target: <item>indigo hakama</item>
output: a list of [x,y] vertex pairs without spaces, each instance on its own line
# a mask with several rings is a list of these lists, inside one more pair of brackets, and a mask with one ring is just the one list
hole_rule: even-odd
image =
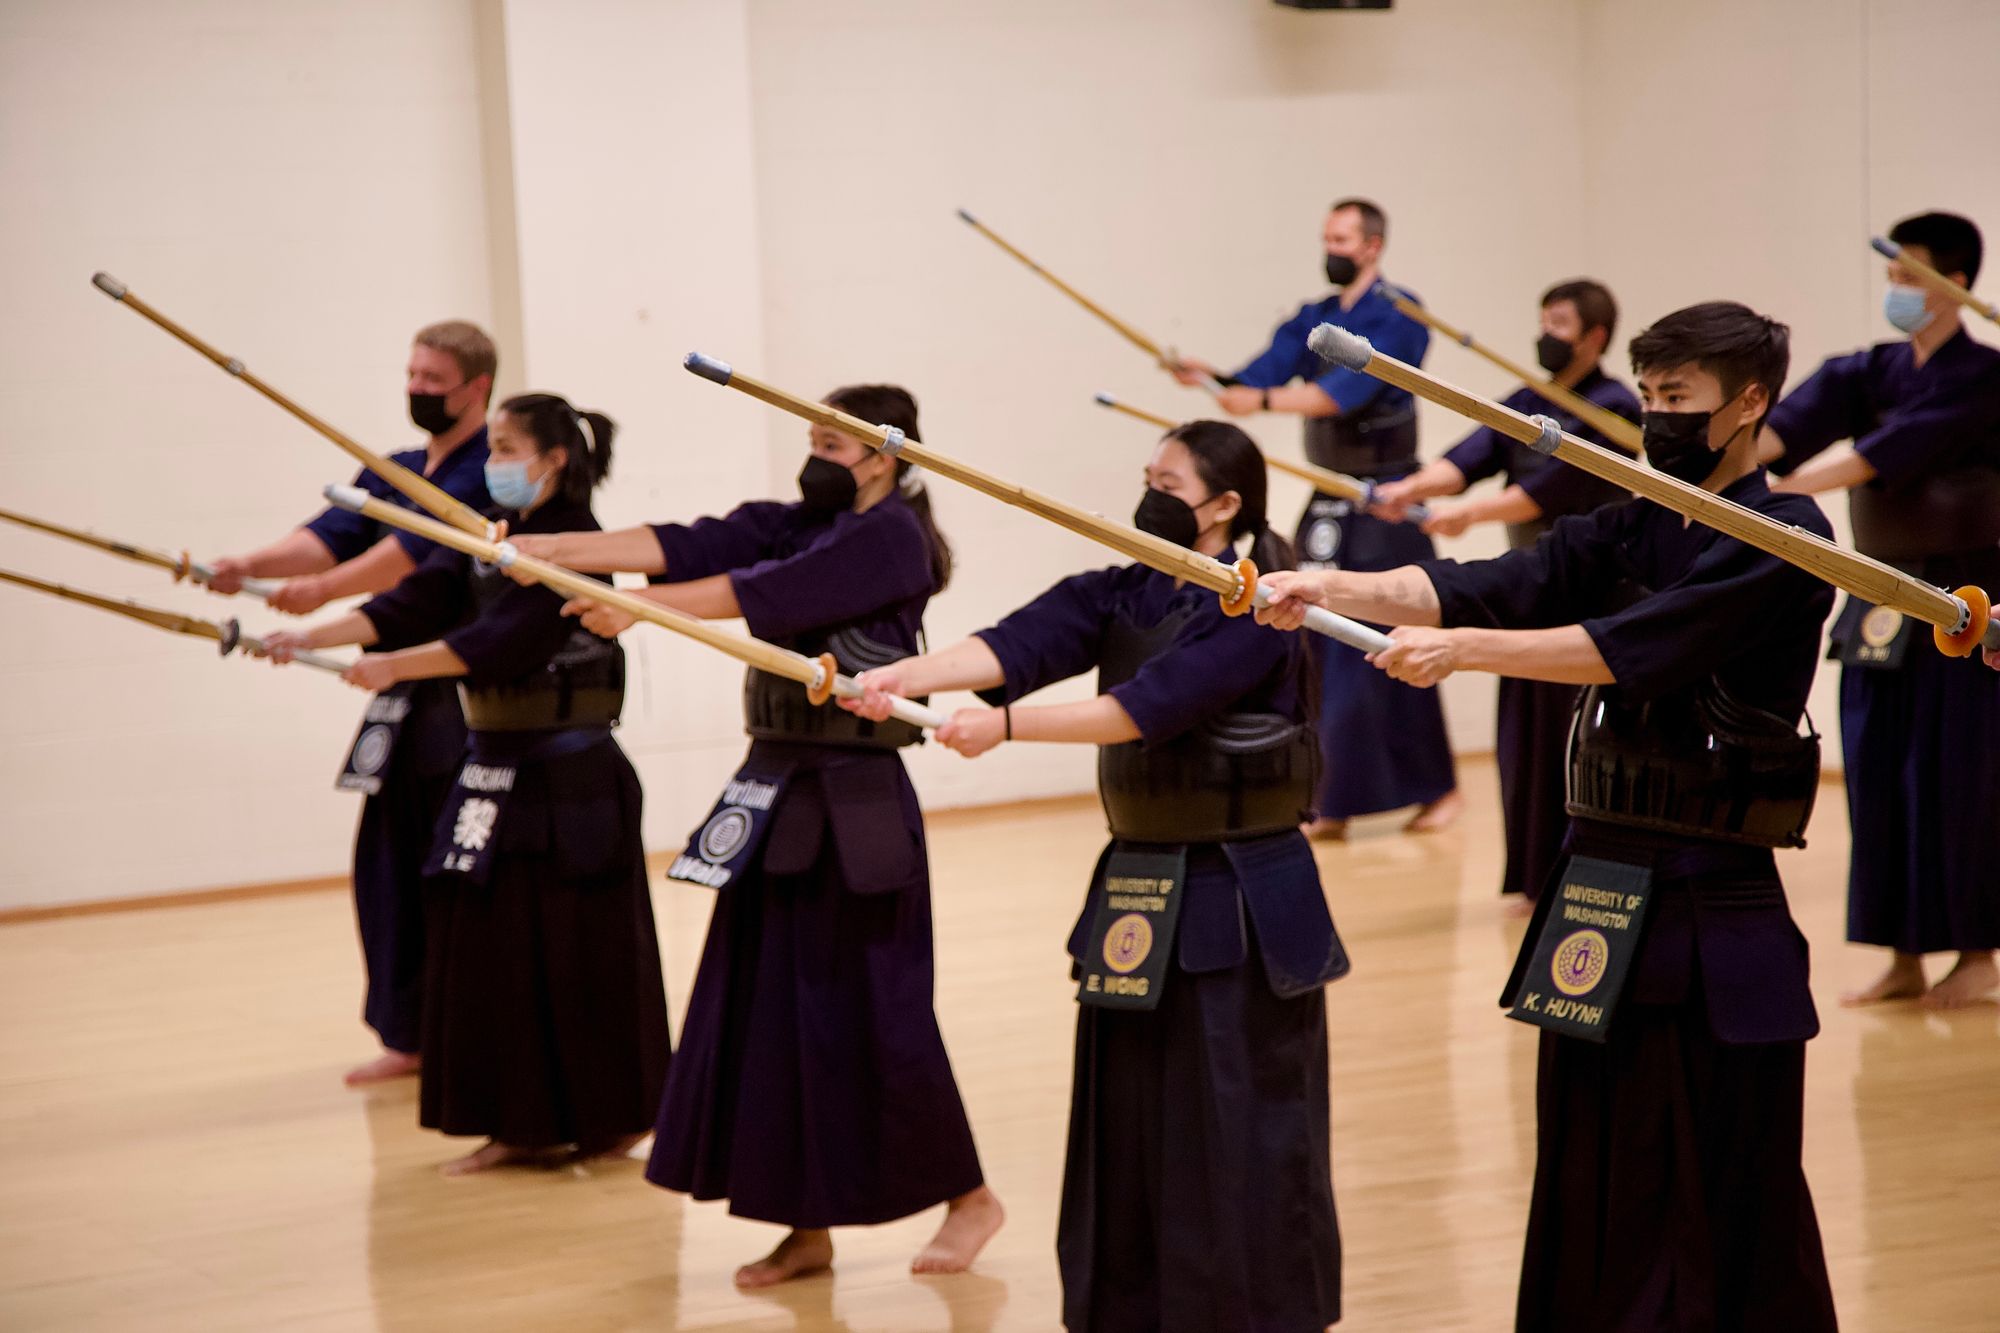
[[[388,1050],[415,1054],[421,1043],[424,955],[422,867],[431,850],[432,833],[466,747],[466,731],[453,684],[443,679],[403,683],[384,693],[382,707],[399,716],[387,753],[372,756],[356,741],[357,757],[370,756],[357,774],[353,759],[339,785],[365,793],[353,854],[352,882],[366,977],[363,1017]],[[339,563],[361,556],[388,535],[420,566],[437,547],[424,539],[339,507],[330,507],[304,525]],[[455,498],[483,513],[490,505],[483,474],[489,446],[483,425],[426,474],[427,451],[420,447],[393,454],[393,461],[433,482]],[[373,496],[408,510],[417,506],[372,472],[363,468],[351,483]]]
[[[727,1199],[733,1214],[805,1230],[887,1222],[956,1198],[984,1183],[973,1139],[933,1010],[934,961],[927,852],[917,799],[896,750],[880,746],[876,726],[841,711],[804,705],[790,717],[761,717],[755,671],[745,688],[753,742],[739,777],[779,789],[761,845],[718,892],[677,1055],[660,1108],[648,1180],[698,1199]],[[922,521],[896,493],[863,511],[816,516],[797,503],[751,502],[723,518],[655,528],[666,563],[665,582],[727,574],[752,635],[813,655],[832,650],[846,672],[883,665],[918,652],[922,610],[934,589]]]
[[[515,1148],[573,1147],[592,1155],[649,1129],[671,1055],[665,998],[640,828],[641,794],[636,776],[610,731],[623,690],[622,651],[559,615],[566,597],[539,585],[519,587],[498,570],[441,548],[399,586],[363,606],[384,651],[441,639],[469,668],[461,680],[470,730],[469,753],[437,823],[423,887],[427,944],[419,1122],[449,1135],[483,1135]],[[557,497],[512,520],[519,534],[597,529],[588,505]]]
[[[1835,1318],[1815,1214],[1800,1160],[1805,1043],[1819,1028],[1808,986],[1807,943],[1791,919],[1770,849],[1662,830],[1576,815],[1567,851],[1644,867],[1652,874],[1651,906],[1621,998],[1602,1043],[1542,1031],[1537,1086],[1537,1159],[1515,1326],[1521,1330],[1832,1330]],[[1616,700],[1664,711],[1691,689],[1710,688],[1796,727],[1810,687],[1832,591],[1810,574],[1645,500],[1634,500],[1559,520],[1537,544],[1488,561],[1426,564],[1447,626],[1530,629],[1581,623],[1612,672]],[[1755,471],[1720,494],[1783,523],[1827,537],[1831,528],[1809,498],[1773,495]],[[1531,939],[1560,896],[1544,891]],[[1531,954],[1524,949],[1506,993],[1514,996]]]

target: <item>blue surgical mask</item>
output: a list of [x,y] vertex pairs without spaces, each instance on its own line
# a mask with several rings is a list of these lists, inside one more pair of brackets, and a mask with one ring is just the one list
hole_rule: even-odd
[[1907,335],[1919,332],[1931,322],[1933,316],[1925,307],[1926,296],[1924,288],[1897,284],[1889,286],[1884,299],[1884,316],[1890,324]]
[[526,510],[539,499],[541,491],[541,483],[529,478],[527,461],[505,462],[489,458],[484,465],[484,475],[487,491],[494,502],[502,508],[519,511]]

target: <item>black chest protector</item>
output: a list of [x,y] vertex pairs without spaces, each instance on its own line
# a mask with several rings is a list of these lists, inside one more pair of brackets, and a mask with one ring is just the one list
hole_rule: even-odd
[[[468,728],[480,732],[504,732],[609,726],[620,718],[625,689],[625,659],[621,645],[585,631],[579,623],[557,653],[539,670],[517,680],[496,684],[459,683],[460,700]],[[498,568],[474,561],[472,568],[471,599],[476,616],[484,612],[516,585]]]
[[1889,486],[1874,481],[1849,490],[1850,514],[1856,549],[1880,560],[1915,566],[1914,572],[1924,577],[1923,563],[1931,558],[1992,549],[2000,540],[2000,467],[1975,465],[1919,476]]
[[1731,698],[1713,678],[1646,703],[1626,702],[1615,687],[1591,686],[1583,692],[1570,735],[1568,811],[1572,816],[1720,841],[1769,847],[1801,847],[1820,781],[1820,745],[1817,733],[1803,735],[1784,719]]
[[[1318,743],[1312,728],[1277,713],[1218,714],[1173,740],[1149,745],[1140,740],[1099,747],[1098,773],[1100,795],[1113,837],[1136,841],[1175,844],[1245,840],[1294,829],[1308,818],[1319,769]],[[1170,612],[1158,625],[1141,629],[1120,616],[1107,631],[1097,675],[1100,694],[1132,678],[1146,661],[1166,650],[1196,608]]]
[[[923,730],[893,717],[877,724],[830,703],[822,706],[811,703],[804,684],[752,668],[746,673],[744,685],[745,729],[753,739],[872,749],[895,749],[923,741]],[[781,645],[810,656],[831,651],[842,673],[849,674],[888,665],[910,655],[910,651],[881,643],[848,626],[828,633],[800,636]]]
[[1418,460],[1415,403],[1406,398],[1398,405],[1386,405],[1382,394],[1357,413],[1306,419],[1304,446],[1307,459],[1316,466],[1364,479],[1400,476],[1414,469]]

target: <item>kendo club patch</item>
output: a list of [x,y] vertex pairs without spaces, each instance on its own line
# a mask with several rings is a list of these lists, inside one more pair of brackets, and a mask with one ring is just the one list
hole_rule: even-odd
[[787,778],[753,773],[745,768],[727,783],[713,810],[668,869],[666,878],[721,890],[748,870],[760,849]]
[[1878,650],[1887,648],[1901,631],[1905,619],[1902,613],[1886,606],[1876,606],[1864,616],[1860,628],[1862,642],[1869,647]]
[[1152,949],[1153,931],[1146,917],[1138,913],[1129,913],[1111,922],[1103,946],[1104,963],[1114,972],[1123,975],[1131,972],[1145,961]]
[[1308,528],[1304,545],[1306,558],[1319,562],[1331,561],[1337,552],[1340,541],[1340,526],[1336,519],[1319,518],[1315,520]]
[[711,864],[724,864],[736,855],[750,835],[753,817],[750,811],[740,806],[730,806],[713,814],[701,830],[696,840],[697,852],[703,860]]
[[356,775],[367,776],[379,772],[390,754],[394,733],[389,727],[382,725],[373,725],[365,728],[354,746],[352,761],[352,770]]
[[1608,943],[1603,935],[1594,929],[1584,929],[1571,934],[1558,945],[1551,964],[1551,980],[1558,990],[1571,997],[1586,995],[1597,986],[1604,976],[1608,963]]

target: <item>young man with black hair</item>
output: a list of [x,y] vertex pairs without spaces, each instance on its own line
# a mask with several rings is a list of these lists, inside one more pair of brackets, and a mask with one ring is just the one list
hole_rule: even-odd
[[[1392,520],[1403,520],[1411,503],[1460,494],[1479,481],[1504,474],[1506,486],[1495,493],[1456,503],[1432,504],[1424,532],[1454,537],[1474,523],[1505,522],[1510,548],[1531,546],[1558,518],[1624,499],[1627,492],[1580,469],[1566,466],[1487,427],[1479,427],[1447,453],[1410,476],[1379,487],[1375,513]],[[1507,852],[1501,892],[1526,907],[1558,864],[1565,830],[1565,748],[1578,691],[1571,685],[1502,677],[1496,717],[1496,747]],[[1618,308],[1607,287],[1589,279],[1576,279],[1551,286],[1541,297],[1537,361],[1558,385],[1636,424],[1641,408],[1629,385],[1605,373],[1601,363],[1615,329]],[[1615,448],[1596,428],[1525,384],[1502,401],[1511,409],[1554,416],[1567,432]]]
[[[1770,849],[1799,843],[1818,782],[1817,739],[1797,735],[1833,593],[1811,574],[1650,502],[1638,499],[1559,520],[1536,545],[1481,562],[1430,561],[1385,573],[1277,573],[1265,622],[1296,629],[1309,604],[1400,627],[1372,662],[1393,677],[1427,687],[1462,669],[1586,686],[1572,749],[1568,862],[1543,896],[1504,996],[1513,1016],[1542,1027],[1537,1095],[1538,1153],[1517,1310],[1518,1329],[1832,1330],[1835,1317],[1814,1209],[1801,1164],[1805,1041],[1817,1032],[1804,939],[1791,919]],[[1789,330],[1741,305],[1717,301],[1671,313],[1633,340],[1648,462],[1657,469],[1824,538],[1831,528],[1810,498],[1772,494],[1757,461],[1757,429],[1786,377]]]
[[[2000,682],[1972,660],[1949,659],[1927,649],[1925,627],[1892,610],[1849,597],[1833,633],[1833,654],[1842,662],[1840,723],[1852,830],[1848,940],[1893,950],[1887,971],[1843,1000],[1856,1005],[1919,997],[1928,1008],[1972,1004],[2000,988],[2000,885],[1982,840],[1965,832],[1989,825],[2000,810]],[[1783,478],[1773,489],[1810,495],[1846,489],[1858,550],[1940,586],[2000,588],[2000,353],[1964,332],[1958,303],[1921,285],[1898,260],[1889,260],[1885,318],[1905,336],[1827,361],[1773,410],[1764,437],[1764,455]],[[1905,252],[1968,287],[1978,278],[1983,247],[1977,226],[1956,214],[1927,213],[1899,221],[1889,234]],[[1923,954],[1956,951],[1956,964],[1935,985],[1925,984]]]
[[[1183,358],[1173,369],[1180,383],[1195,384],[1212,375],[1226,385],[1216,400],[1222,411],[1239,416],[1259,411],[1293,413],[1305,419],[1305,456],[1317,466],[1380,483],[1403,478],[1417,467],[1416,408],[1411,394],[1354,371],[1324,365],[1306,346],[1306,336],[1328,321],[1369,339],[1379,350],[1420,365],[1430,343],[1426,327],[1399,312],[1379,274],[1388,223],[1382,209],[1369,200],[1348,197],[1331,205],[1322,229],[1325,277],[1338,292],[1305,305],[1273,334],[1269,347],[1230,377],[1203,362]],[[1317,637],[1311,647],[1320,668],[1320,731],[1323,768],[1310,835],[1339,837],[1351,817],[1417,806],[1409,831],[1430,832],[1449,826],[1464,809],[1438,696],[1413,690],[1369,670],[1360,651]],[[1313,497],[1299,523],[1296,544],[1301,569],[1386,570],[1436,554],[1430,538],[1414,525],[1390,522],[1323,492]]]

